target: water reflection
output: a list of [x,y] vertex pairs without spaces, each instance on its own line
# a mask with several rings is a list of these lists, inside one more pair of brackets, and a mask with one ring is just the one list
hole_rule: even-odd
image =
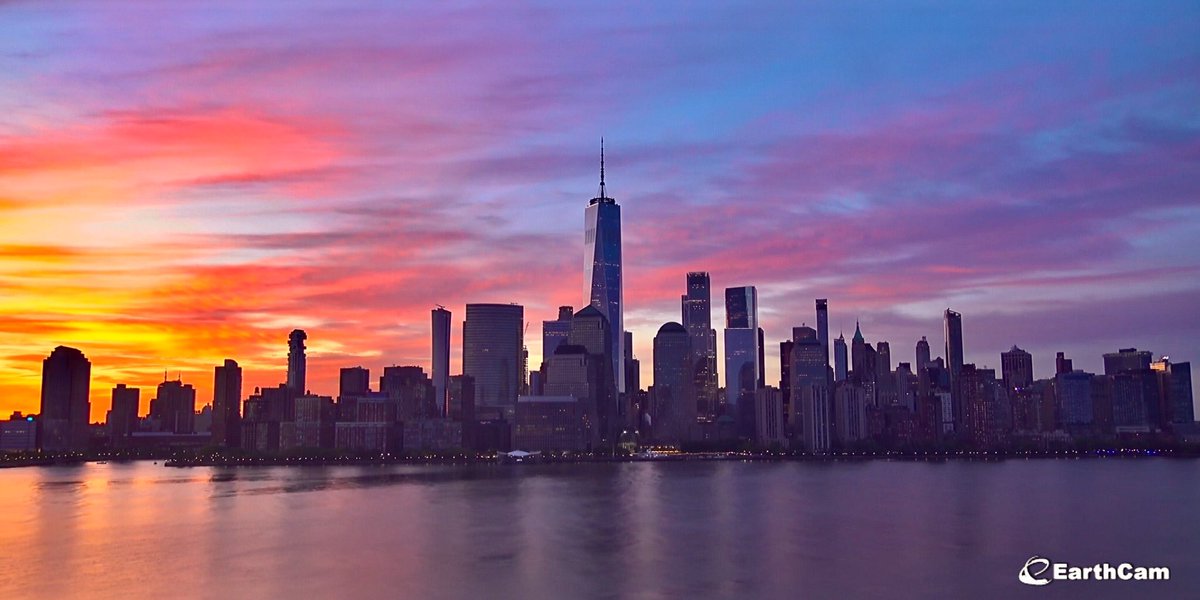
[[[232,467],[177,470],[142,462],[0,470],[0,598],[228,597],[572,597],[619,598],[908,596],[913,597],[1022,597],[1034,592],[1017,584],[1014,572],[1034,553],[1077,562],[1128,561],[1172,566],[1174,581],[1152,588],[1097,584],[1085,590],[1095,597],[1200,596],[1193,564],[1200,527],[1192,512],[1200,500],[1200,462],[1171,460],[1095,460],[915,463],[864,462],[828,464],[711,462],[674,464]],[[1071,588],[1037,589],[1037,598],[1073,596]]]

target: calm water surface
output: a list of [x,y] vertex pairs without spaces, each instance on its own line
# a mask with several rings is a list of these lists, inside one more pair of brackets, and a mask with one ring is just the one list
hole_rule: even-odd
[[[921,463],[877,461],[835,464],[736,462],[545,465],[206,468],[172,469],[146,462],[0,470],[0,598],[756,598],[919,597],[923,598],[1200,597],[1200,461],[1115,459]],[[1171,582],[1021,585],[1015,575],[1033,553],[1080,565],[1127,562],[1172,568]]]

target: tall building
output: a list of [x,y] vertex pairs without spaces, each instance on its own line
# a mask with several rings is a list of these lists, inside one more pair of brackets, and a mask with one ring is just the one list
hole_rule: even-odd
[[1160,375],[1160,387],[1165,397],[1165,403],[1169,416],[1168,421],[1173,424],[1189,424],[1195,422],[1191,373],[1189,362],[1174,363],[1170,362],[1169,357],[1164,357],[1151,364],[1151,369]]
[[1032,357],[1030,353],[1014,345],[1010,351],[1001,354],[1002,374],[1006,391],[1011,394],[1014,390],[1021,389],[1031,386],[1034,380],[1033,375]]
[[472,377],[475,383],[476,406],[514,406],[522,383],[523,323],[523,306],[515,304],[467,304],[463,331],[463,374]]
[[687,293],[682,296],[682,324],[689,334],[691,351],[691,367],[696,395],[698,413],[710,418],[715,414],[718,401],[718,381],[715,331],[712,327],[711,316],[711,287],[709,274],[705,272],[689,272],[686,277]]
[[159,431],[180,434],[189,434],[195,432],[195,390],[191,384],[185,384],[180,380],[164,381],[158,385],[156,396],[150,403],[149,415],[157,424]]
[[[626,408],[611,377],[611,355],[614,351],[609,326],[609,322],[604,314],[594,306],[587,306],[576,313],[572,319],[567,344],[583,348],[591,360],[601,372],[594,396],[597,428],[601,441],[614,441],[626,424]],[[554,395],[547,388],[546,395]]]
[[339,397],[345,397],[362,396],[368,393],[370,385],[370,378],[369,369],[359,366],[340,369],[339,382]]
[[1069,373],[1073,371],[1073,360],[1066,358],[1064,352],[1056,352],[1056,375],[1058,374]]
[[126,384],[119,384],[112,389],[112,400],[111,409],[108,415],[107,426],[111,442],[115,446],[125,445],[133,432],[137,430],[140,405],[140,389],[127,387]]
[[607,318],[611,339],[614,383],[618,392],[625,392],[623,337],[623,309],[621,219],[620,207],[615,200],[607,196],[605,185],[603,145],[602,140],[601,155],[600,184],[597,196],[591,199],[585,211],[584,295],[589,305],[594,306]]
[[291,332],[289,336],[289,344],[287,386],[293,390],[298,395],[304,394],[306,390],[306,367],[305,342],[307,335],[303,330],[297,329]]
[[397,404],[397,419],[404,422],[442,417],[441,412],[445,405],[436,402],[436,395],[433,382],[419,366],[387,366],[384,370],[379,382],[379,391]]
[[90,413],[89,389],[91,364],[80,350],[58,345],[43,362],[40,421],[42,430],[40,448],[48,451],[81,450],[87,447],[89,437],[88,428]]
[[786,340],[780,343],[780,376],[779,389],[782,408],[786,420],[790,416],[791,398],[791,357],[794,346],[794,340]]
[[915,357],[915,370],[918,375],[931,361],[931,350],[928,341],[924,335],[916,344]]
[[[605,398],[610,394],[604,390],[613,388],[609,376],[610,364],[602,354],[591,353],[583,346],[569,342],[559,345],[547,366],[547,379],[545,383],[545,395],[555,397],[571,397],[580,402],[577,406],[585,415],[582,419],[588,423],[586,449],[593,449],[597,447],[601,439],[599,418],[596,407],[605,404]],[[587,307],[595,312],[594,307]],[[574,416],[581,414],[575,411]]]
[[692,336],[680,323],[668,322],[660,327],[653,341],[653,364],[654,378],[651,421],[655,441],[676,443],[688,440],[696,423],[697,407],[694,391],[695,382],[692,369],[694,353],[691,348]]
[[757,292],[754,286],[725,288],[726,319],[725,338],[724,342],[727,409],[739,424],[739,433],[744,437],[753,437],[753,425],[754,421],[753,404],[762,368],[758,363],[760,354],[759,347],[759,331],[757,309]]
[[1135,348],[1124,348],[1115,353],[1107,353],[1103,355],[1105,375],[1113,375],[1125,372],[1143,371],[1151,369],[1152,356],[1150,351],[1139,351]]
[[961,314],[948,308],[944,312],[945,351],[946,365],[950,379],[950,389],[954,416],[957,423],[962,423],[963,419],[962,395],[959,389],[959,377],[964,361],[964,350]]
[[807,452],[823,452],[830,448],[830,427],[832,419],[828,377],[827,350],[822,347],[817,331],[810,327],[798,327],[793,329],[793,349],[791,353],[792,431],[800,444]]
[[837,382],[846,380],[848,375],[848,356],[847,345],[843,335],[839,334],[839,336],[834,342],[834,377]]
[[828,299],[816,299],[815,303],[817,322],[817,333],[818,339],[823,346],[827,357],[826,364],[829,365],[829,347],[828,318]]
[[235,448],[240,447],[242,379],[242,370],[235,360],[226,359],[223,365],[214,368],[214,389],[212,435],[212,445]]
[[445,411],[447,404],[450,367],[451,312],[439,306],[431,311],[432,340],[431,377],[435,392],[435,401],[440,411]]
[[570,331],[570,325],[574,310],[572,306],[560,306],[558,310],[558,318],[553,321],[543,321],[542,365],[548,364],[558,346],[566,341]]

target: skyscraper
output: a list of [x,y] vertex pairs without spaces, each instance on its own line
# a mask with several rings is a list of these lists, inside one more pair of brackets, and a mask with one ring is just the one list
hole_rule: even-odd
[[915,351],[915,372],[919,375],[921,370],[925,369],[931,359],[931,350],[928,341],[924,335],[917,343]]
[[447,395],[450,373],[451,312],[439,306],[431,311],[432,325],[432,344],[431,377],[435,392],[435,401],[439,411],[445,411],[447,406]]
[[679,323],[669,322],[660,327],[653,341],[654,348],[653,363],[654,373],[652,426],[655,440],[669,442],[687,441],[691,428],[695,426],[697,405],[694,396],[694,380],[692,368],[694,354],[690,346],[692,339],[689,331]]
[[349,397],[367,395],[370,385],[370,378],[369,369],[360,366],[344,368],[340,369],[339,386],[339,397]]
[[523,322],[523,306],[515,304],[467,304],[466,309],[466,318],[463,325],[463,374],[472,377],[475,383],[475,398],[477,406],[514,406],[522,382]]
[[828,299],[816,299],[815,303],[817,319],[817,333],[818,339],[824,348],[826,356],[826,365],[828,366],[829,347],[828,320]]
[[[626,406],[620,400],[620,395],[611,374],[613,346],[607,318],[596,306],[586,306],[575,314],[572,318],[567,344],[581,348],[588,355],[588,360],[596,365],[600,378],[595,387],[595,411],[599,434],[601,441],[614,441],[626,424]],[[547,395],[554,395],[547,391]]]
[[847,345],[843,335],[839,333],[839,337],[834,342],[834,379],[839,382],[846,380],[848,373],[848,358]]
[[565,343],[570,331],[570,325],[574,310],[572,306],[559,306],[557,319],[552,321],[543,321],[542,365],[548,364],[555,351],[560,344]]
[[1002,364],[1002,375],[1006,392],[1012,394],[1014,390],[1024,388],[1032,385],[1034,379],[1033,374],[1032,357],[1030,353],[1014,345],[1010,351],[1001,354]]
[[585,221],[584,292],[587,303],[597,308],[607,318],[612,344],[613,375],[616,388],[619,392],[625,392],[624,364],[622,268],[621,215],[620,207],[615,200],[607,196],[605,185],[603,143],[602,139],[599,195],[591,199],[585,210]]
[[798,327],[793,329],[793,348],[791,353],[792,427],[802,447],[809,452],[827,451],[830,446],[830,427],[831,417],[827,360],[827,349],[821,346],[817,331],[809,327]]
[[107,422],[111,443],[115,446],[121,446],[126,445],[132,432],[137,430],[139,412],[140,408],[140,388],[131,388],[119,383],[112,391],[112,403]]
[[49,451],[79,450],[87,448],[90,411],[89,389],[90,385],[90,361],[77,349],[58,345],[43,362],[41,397],[41,449]]
[[287,386],[298,395],[304,394],[306,390],[306,367],[305,342],[307,335],[303,330],[297,329],[291,332],[289,336],[289,344]]
[[698,413],[710,417],[716,413],[718,382],[715,336],[711,321],[711,288],[709,274],[705,272],[689,272],[686,277],[687,293],[682,296],[682,324],[689,334],[691,353],[691,366]]
[[156,396],[150,403],[149,416],[157,422],[159,431],[180,434],[189,434],[195,432],[195,390],[191,384],[185,384],[180,380],[164,381],[158,385]]
[[956,426],[963,424],[963,398],[959,383],[959,377],[964,361],[964,351],[961,314],[947,308],[944,313],[944,323],[946,367],[948,372],[953,410]]
[[759,364],[759,331],[757,313],[757,295],[755,286],[725,288],[726,316],[725,343],[726,400],[729,410],[738,422],[743,436],[753,437],[752,427],[754,420],[753,404],[760,377],[761,368]]
[[214,390],[212,432],[212,441],[213,445],[235,448],[240,447],[240,435],[241,425],[240,410],[242,390],[242,370],[235,360],[226,359],[223,365],[214,368]]

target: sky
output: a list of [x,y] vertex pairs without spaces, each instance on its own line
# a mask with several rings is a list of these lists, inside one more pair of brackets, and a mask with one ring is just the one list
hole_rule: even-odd
[[512,302],[524,305],[532,367],[541,356],[540,322],[556,318],[558,305],[583,306],[583,212],[598,186],[600,137],[605,138],[607,189],[623,208],[625,325],[633,332],[644,385],[651,383],[652,335],[666,321],[678,321],[687,271],[710,271],[719,340],[725,287],[756,285],[767,342],[767,380],[778,380],[778,345],[796,325],[814,325],[814,298],[829,298],[831,333],[890,342],[894,362],[910,360],[921,335],[943,354],[942,311],[962,312],[966,360],[998,369],[1001,353],[1015,344],[1033,353],[1036,378],[1052,376],[1056,350],[1090,372],[1102,371],[1102,354],[1130,346],[1200,363],[1200,5],[1195,2],[543,2],[471,3],[259,2],[0,2],[0,411],[38,412],[42,361],[57,344],[80,348],[92,362],[92,420],[103,420],[116,382],[143,387],[142,412],[165,374],[196,386],[199,405],[212,401],[213,367],[232,357],[245,368],[245,393],[284,382],[288,331],[307,330],[310,390],[335,396],[341,366],[430,365],[430,310],[440,303],[453,312],[452,374],[461,369],[461,323],[466,302]]

